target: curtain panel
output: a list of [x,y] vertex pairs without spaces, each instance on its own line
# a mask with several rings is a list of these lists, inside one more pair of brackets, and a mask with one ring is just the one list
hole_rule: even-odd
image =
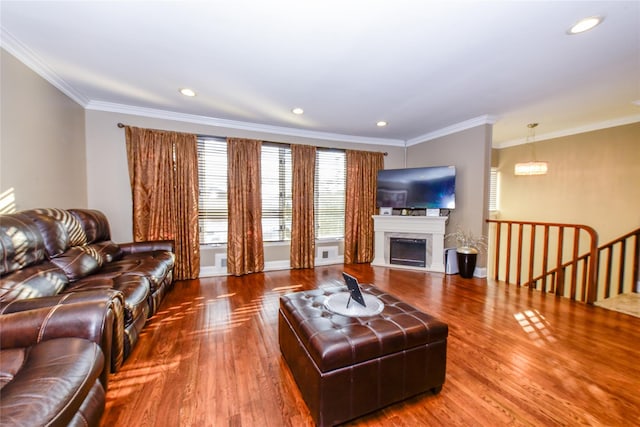
[[344,262],[347,264],[372,262],[374,254],[374,230],[373,217],[376,207],[376,188],[377,172],[384,168],[384,157],[383,153],[346,150],[347,164],[347,189],[346,187]]
[[316,153],[316,147],[312,146],[291,144],[292,160],[292,223],[290,257],[290,268],[313,268],[315,259],[315,228],[314,205],[314,196]]
[[227,261],[228,273],[237,276],[264,270],[264,255],[262,225],[261,168],[261,141],[257,140],[234,138],[227,138],[228,170],[228,234]]
[[198,219],[198,198],[197,139],[196,135],[139,128],[126,126],[125,130],[129,173],[132,191],[133,207],[133,241],[165,240],[174,240],[176,263],[174,270],[174,278],[178,280],[197,278],[199,274],[200,258]]

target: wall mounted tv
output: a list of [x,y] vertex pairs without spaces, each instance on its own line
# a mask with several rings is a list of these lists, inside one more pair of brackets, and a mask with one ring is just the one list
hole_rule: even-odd
[[441,166],[439,167],[428,167],[379,170],[377,177],[377,207],[386,207],[414,209],[455,209],[455,180],[456,172],[454,166]]

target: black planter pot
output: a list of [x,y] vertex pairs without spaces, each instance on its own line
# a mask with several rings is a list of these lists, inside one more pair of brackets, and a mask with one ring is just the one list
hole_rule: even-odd
[[472,278],[473,276],[477,260],[477,253],[471,253],[457,252],[457,257],[459,273],[461,277],[466,278]]

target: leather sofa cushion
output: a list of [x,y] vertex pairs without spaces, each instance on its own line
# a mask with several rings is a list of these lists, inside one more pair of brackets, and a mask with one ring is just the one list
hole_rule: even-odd
[[92,342],[78,338],[60,338],[41,342],[31,347],[19,349],[0,350],[0,377],[4,378],[4,383],[0,392],[0,425],[27,425],[31,426],[50,425],[68,425],[82,406],[86,396],[90,394],[103,368],[104,360],[100,347]]
[[90,394],[85,399],[81,407],[67,427],[78,427],[99,426],[101,418],[103,414],[105,406],[105,391],[99,382],[96,382]]
[[448,328],[446,324],[427,314],[369,285],[362,285],[363,290],[378,297],[385,305],[383,310],[379,315],[368,317],[349,317],[333,313],[324,308],[324,302],[328,296],[334,293],[347,291],[346,287],[333,287],[301,292],[285,295],[280,298],[280,311],[287,319],[320,370],[326,372],[352,365],[368,360],[406,350],[437,341],[445,340],[448,334]]
[[31,298],[45,297],[55,295],[63,291],[69,282],[68,278],[62,270],[52,263],[47,261],[39,264],[30,266],[14,272],[2,277],[0,284],[0,301],[10,301]]
[[44,243],[36,225],[30,218],[22,214],[7,214],[0,217],[0,251],[2,258],[0,261],[0,275],[4,275],[36,263],[40,262],[45,259]]
[[71,282],[76,281],[97,271],[106,263],[122,258],[123,253],[119,246],[113,242],[109,241],[108,241],[73,247],[56,257],[50,260],[65,272]]
[[174,267],[175,257],[172,252],[160,251],[153,251],[151,252],[129,253],[124,255],[121,259],[104,265],[99,273],[127,273],[143,275],[149,279],[152,294],[158,289],[169,272]]
[[120,259],[123,257],[124,253],[121,248],[118,244],[109,240],[108,240],[90,244],[86,245],[99,256],[102,261],[101,264],[113,262]]
[[7,349],[0,350],[1,359],[0,357],[0,390],[13,379],[25,362],[25,358],[27,357],[27,353],[24,348],[11,348]]
[[91,243],[110,240],[110,230],[109,223],[105,215],[101,212],[97,210],[81,209],[70,209],[69,212],[80,222],[85,234],[87,243]]
[[81,223],[69,210],[54,208],[40,208],[29,211],[25,211],[25,213],[34,212],[39,213],[38,217],[45,216],[52,219],[61,224],[67,237],[69,246],[75,246],[82,245],[87,243],[87,238]]
[[150,292],[150,287],[148,279],[144,276],[132,274],[103,274],[99,272],[69,285],[65,292],[70,293],[79,291],[83,291],[103,289],[112,289],[122,292],[124,299],[124,323],[125,327],[129,325],[136,319],[144,313],[147,308],[147,298]]
[[51,259],[52,264],[53,263],[63,270],[71,282],[73,282],[94,272],[100,268],[102,259],[95,253],[91,253],[90,248],[83,246],[77,246],[69,249],[56,257]]
[[[56,218],[40,212],[45,210],[34,210],[24,211],[23,213],[31,218],[38,228],[42,236],[47,254],[49,258],[53,258],[62,254],[71,246],[69,234],[63,222],[56,219]],[[75,219],[77,224],[76,231],[83,231]],[[81,240],[76,237],[75,240]]]
[[123,253],[119,246],[110,240],[97,243],[72,247],[56,257],[51,259],[52,262],[65,272],[71,282],[76,281],[97,271],[105,264],[122,258]]

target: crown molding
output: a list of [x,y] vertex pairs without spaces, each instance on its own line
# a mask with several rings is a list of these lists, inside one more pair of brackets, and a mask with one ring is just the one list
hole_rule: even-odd
[[70,98],[80,105],[85,107],[89,101],[87,97],[70,86],[39,58],[39,56],[16,38],[9,32],[5,28],[0,26],[0,46],[15,57],[29,68]]
[[406,145],[407,147],[432,140],[479,126],[490,124],[492,125],[496,123],[497,117],[490,115],[483,115],[447,127],[407,140]]
[[[591,123],[586,125],[538,135],[535,136],[535,142],[574,135],[582,133],[594,131],[640,122],[640,115],[633,115],[595,123]],[[494,144],[492,148],[500,149],[520,145],[527,143],[527,138],[525,137]]]
[[[68,84],[53,71],[38,55],[17,39],[1,25],[0,28],[0,47],[14,56],[29,68],[74,101],[86,109],[135,115],[146,117],[185,122],[239,130],[330,141],[403,147],[407,147],[483,125],[496,123],[497,117],[490,115],[484,115],[406,140],[356,136],[261,124],[209,117],[114,103],[91,100]],[[536,142],[634,123],[640,122],[640,115],[632,115],[624,117],[543,134],[536,135]],[[526,138],[520,138],[498,143],[494,142],[493,148],[500,149],[527,143]],[[633,104],[640,105],[640,100],[635,100]]]
[[169,111],[100,101],[89,101],[84,109],[99,111],[127,114],[151,118],[176,121],[247,131],[314,139],[343,142],[404,147],[404,141],[399,139],[389,139],[365,137],[332,133],[269,125],[238,121]]

